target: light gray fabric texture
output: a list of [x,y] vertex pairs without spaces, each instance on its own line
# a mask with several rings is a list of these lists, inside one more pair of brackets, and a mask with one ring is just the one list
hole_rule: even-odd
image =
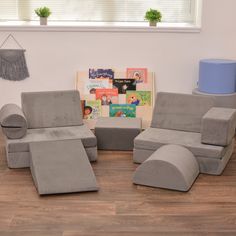
[[236,109],[225,108],[213,107],[203,116],[201,130],[201,139],[202,143],[215,145],[226,146],[231,143],[232,140],[235,134],[236,120]]
[[94,173],[90,164],[86,153],[80,140],[63,140],[59,141],[43,142],[30,143],[30,150],[31,158],[30,167],[34,182],[39,194],[42,195],[46,194],[69,193],[74,192],[93,191],[97,191],[98,187]]
[[172,144],[181,145],[187,148],[196,156],[203,156],[211,158],[215,158],[220,159],[225,153],[227,148],[221,146],[209,145],[201,143],[201,134],[199,133],[181,131],[164,129],[154,128],[148,128],[143,132],[136,137],[134,141],[134,145],[135,149],[156,150],[162,146],[168,144]]
[[205,93],[198,91],[197,87],[196,89],[194,89],[192,93],[195,95],[200,95],[204,96],[213,97],[215,98],[215,102],[214,106],[219,107],[231,108],[236,109],[236,93],[226,94],[213,94]]
[[200,132],[201,126],[201,120],[203,116],[214,104],[214,98],[210,97],[194,95],[184,94],[171,93],[159,92],[156,97],[156,99],[151,126],[153,128],[158,128],[178,130],[193,132]]
[[[30,167],[30,153],[28,152],[10,152],[12,153],[6,152],[7,154],[7,163],[9,168],[26,168]],[[97,160],[97,147],[86,147],[85,150],[89,159],[90,162],[93,162]]]
[[22,109],[27,119],[28,127],[31,128],[38,128],[59,127],[74,126],[78,126],[83,124],[82,116],[82,112],[80,99],[80,95],[78,91],[52,91],[50,92],[32,92],[22,93],[21,97],[22,105]]
[[133,181],[135,184],[164,188],[181,191],[188,191],[199,174],[199,167],[197,162],[193,154],[187,149],[181,146],[175,145],[165,145],[160,148],[156,151],[144,162],[138,167],[134,174]]
[[[200,173],[206,174],[217,175],[221,175],[229,160],[233,152],[234,148],[235,140],[233,139],[230,145],[226,148],[226,152],[225,153],[221,158],[221,159],[214,158],[210,158],[203,156],[195,156],[198,162],[200,170]],[[135,149],[134,149],[133,155],[133,159],[134,163],[142,163],[150,157],[156,150]]]
[[29,129],[27,131],[27,135],[21,139],[11,140],[7,140],[8,153],[9,152],[28,152],[29,150],[29,143],[35,142],[46,141],[52,141],[72,139],[81,139],[82,142],[85,148],[90,147],[95,147],[97,144],[96,138],[92,131],[85,125],[80,125],[82,126],[60,127],[55,128]]
[[99,118],[95,126],[95,134],[97,138],[98,145],[98,149],[107,150],[133,150],[133,145],[134,139],[141,131],[141,119],[139,118],[107,118],[102,117],[104,118]]
[[0,121],[2,128],[4,134],[10,139],[17,139],[21,138],[26,134],[27,130],[27,122],[25,117],[20,107],[15,104],[7,104],[3,106],[0,111]]

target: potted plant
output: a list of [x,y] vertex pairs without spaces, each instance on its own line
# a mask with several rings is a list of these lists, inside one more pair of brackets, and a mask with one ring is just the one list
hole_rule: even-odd
[[47,25],[47,19],[51,14],[51,12],[49,8],[47,7],[43,7],[35,9],[35,13],[40,17],[40,25]]
[[145,16],[145,20],[149,21],[149,25],[152,26],[156,26],[157,24],[157,22],[161,22],[162,16],[161,12],[159,10],[155,9],[150,9],[146,12]]

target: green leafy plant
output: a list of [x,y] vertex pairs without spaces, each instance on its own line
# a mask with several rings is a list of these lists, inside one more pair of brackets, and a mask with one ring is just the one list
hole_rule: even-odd
[[150,22],[161,22],[162,16],[161,12],[158,10],[154,9],[150,9],[146,12],[145,16],[145,20],[149,21]]
[[46,18],[50,16],[51,14],[51,12],[49,8],[47,7],[43,7],[35,9],[35,13],[40,17],[45,17]]

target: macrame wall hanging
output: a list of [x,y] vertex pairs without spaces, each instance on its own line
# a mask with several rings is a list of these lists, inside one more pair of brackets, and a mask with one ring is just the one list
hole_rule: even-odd
[[[26,62],[25,55],[25,51],[26,51],[19,43],[12,34],[9,34],[0,46],[0,77],[7,80],[15,81],[19,81],[29,77],[29,74]],[[19,48],[20,49],[4,49],[3,47],[4,45],[11,37],[15,42]]]

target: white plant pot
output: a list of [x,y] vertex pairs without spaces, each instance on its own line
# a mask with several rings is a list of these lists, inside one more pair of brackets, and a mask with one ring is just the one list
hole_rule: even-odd
[[40,17],[40,25],[47,25],[47,17]]

